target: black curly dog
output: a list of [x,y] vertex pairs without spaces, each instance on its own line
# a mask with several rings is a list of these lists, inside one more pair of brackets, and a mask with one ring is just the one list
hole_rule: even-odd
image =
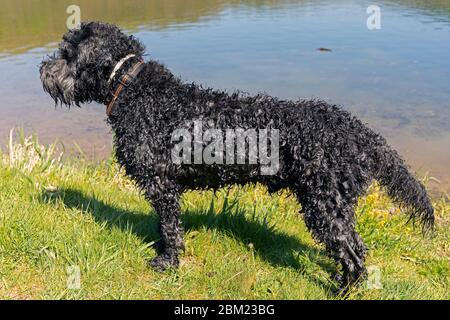
[[[108,121],[113,128],[117,159],[127,172],[138,184],[159,215],[161,239],[159,255],[151,261],[151,266],[158,270],[179,266],[179,252],[183,249],[183,229],[180,222],[180,195],[187,190],[206,188],[216,189],[231,184],[263,183],[271,193],[288,188],[301,204],[305,222],[316,240],[325,244],[327,253],[342,267],[342,275],[338,276],[341,288],[345,288],[363,278],[366,272],[364,262],[367,249],[355,229],[355,207],[359,196],[363,195],[371,182],[376,179],[385,188],[390,197],[408,209],[412,220],[420,219],[424,226],[432,227],[434,223],[434,210],[423,185],[411,175],[399,155],[387,145],[385,140],[347,112],[321,101],[286,101],[265,95],[250,96],[240,93],[229,94],[183,82],[157,61],[150,61],[140,65],[144,52],[144,46],[132,36],[127,36],[114,25],[89,22],[65,34],[57,52],[42,62],[40,70],[43,87],[55,101],[69,106],[94,101],[109,105]],[[172,153],[175,143],[171,137],[175,130],[188,127],[195,121],[203,121],[203,132],[208,129],[276,129],[279,133],[279,169],[274,175],[262,175],[260,160],[255,164],[204,164],[174,163]]]

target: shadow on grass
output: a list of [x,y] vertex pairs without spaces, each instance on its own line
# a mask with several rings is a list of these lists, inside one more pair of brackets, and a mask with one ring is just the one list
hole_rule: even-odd
[[[297,238],[277,230],[267,222],[266,218],[245,215],[245,211],[237,206],[237,201],[230,203],[226,197],[222,210],[218,215],[214,209],[214,198],[209,210],[197,211],[185,211],[182,215],[183,225],[186,231],[216,230],[224,233],[253,248],[257,255],[274,266],[290,267],[300,272],[327,292],[331,291],[333,286],[330,282],[316,275],[313,269],[318,267],[330,273],[336,272],[335,266],[327,260],[322,252],[301,242]],[[111,205],[92,196],[88,196],[77,190],[71,189],[63,189],[57,194],[50,195],[46,193],[42,194],[42,201],[50,204],[62,201],[66,207],[79,210],[90,214],[99,223],[106,223],[110,228],[115,227],[124,230],[129,230],[142,239],[145,243],[157,242],[159,238],[158,227],[158,219],[156,215],[132,211]]]

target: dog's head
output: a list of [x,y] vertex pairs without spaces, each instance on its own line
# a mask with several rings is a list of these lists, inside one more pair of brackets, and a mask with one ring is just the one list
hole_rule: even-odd
[[56,102],[70,106],[93,101],[105,102],[109,94],[109,87],[108,80],[116,64],[127,55],[134,54],[138,58],[142,57],[145,48],[132,36],[127,36],[117,27],[113,25],[95,22],[82,23],[80,27],[65,33],[57,51],[42,62],[40,69],[41,80],[44,88]]

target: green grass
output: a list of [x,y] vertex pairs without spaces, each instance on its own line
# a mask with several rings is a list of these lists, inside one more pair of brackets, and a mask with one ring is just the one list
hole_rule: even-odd
[[[286,193],[270,196],[262,186],[235,187],[214,192],[209,191],[188,193],[182,198],[183,221],[186,232],[186,250],[182,255],[180,269],[158,274],[147,267],[147,263],[155,254],[152,244],[159,239],[156,230],[157,219],[150,206],[113,161],[94,163],[78,158],[68,158],[63,161],[57,156],[57,146],[40,147],[37,140],[27,139],[22,135],[18,143],[11,142],[7,153],[0,156],[0,299],[331,299],[335,284],[330,281],[330,273],[336,270],[332,261],[325,256],[323,247],[313,241],[299,214],[300,207],[293,198]],[[420,230],[406,223],[407,217],[399,212],[377,187],[373,186],[358,207],[358,229],[370,249],[366,264],[380,269],[382,289],[369,289],[365,284],[352,289],[348,299],[449,299],[450,255],[450,203],[447,198],[435,199],[437,226],[434,236],[422,236]],[[81,289],[69,289],[67,284],[70,276],[67,269],[72,266],[79,266],[81,274]]]

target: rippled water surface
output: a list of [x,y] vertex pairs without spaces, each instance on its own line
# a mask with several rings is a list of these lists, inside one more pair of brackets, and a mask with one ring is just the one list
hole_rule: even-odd
[[[116,23],[128,32],[136,35],[147,47],[148,57],[163,62],[176,74],[186,80],[228,90],[240,89],[251,93],[264,92],[284,98],[319,98],[339,104],[357,115],[379,132],[404,156],[414,169],[437,178],[442,183],[432,182],[434,189],[449,192],[450,185],[450,0],[425,1],[387,0],[377,2],[381,8],[381,30],[368,30],[366,9],[373,1],[339,0],[308,1],[220,0],[169,0],[129,1],[103,0],[92,1],[2,0],[0,14],[0,141],[5,145],[9,130],[15,126],[23,126],[27,132],[36,132],[45,143],[58,138],[71,150],[75,140],[89,156],[107,157],[111,150],[111,133],[105,122],[104,106],[94,104],[71,110],[56,108],[48,96],[43,93],[39,80],[38,67],[43,57],[54,49],[65,30],[66,9],[69,4],[77,3],[81,7],[83,20],[98,20]],[[332,51],[321,51],[317,48],[326,48]]]

